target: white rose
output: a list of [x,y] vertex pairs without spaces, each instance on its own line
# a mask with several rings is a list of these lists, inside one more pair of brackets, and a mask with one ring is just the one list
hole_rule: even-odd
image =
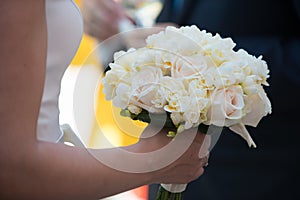
[[243,95],[243,91],[241,87],[242,86],[237,85],[226,88],[220,89],[215,90],[212,95],[212,101],[211,106],[208,111],[207,113],[207,117],[208,121],[205,123],[209,124],[213,124],[217,126],[229,126],[235,123],[240,120],[243,116],[244,102]]
[[159,87],[160,80],[162,77],[162,72],[160,68],[150,67],[144,66],[146,67],[141,68],[140,71],[135,74],[132,78],[132,94],[131,101],[135,104],[153,113],[159,113],[163,112],[163,109],[158,109],[152,104],[155,99],[156,94]]
[[266,116],[266,115],[271,113],[271,104],[265,92],[262,87],[263,86],[259,86],[258,89],[258,93],[247,97],[246,98],[245,103],[246,101],[246,114],[240,123],[234,125],[228,128],[234,132],[238,134],[246,140],[250,148],[252,145],[253,147],[257,147],[256,146],[245,126],[245,125],[249,125],[255,127],[257,126],[262,117]]
[[207,68],[207,66],[206,62],[204,58],[201,54],[195,54],[191,56],[184,56],[178,57],[175,61],[175,63],[172,63],[171,70],[171,76],[177,78],[190,77],[188,76],[198,75],[198,76],[204,73]]
[[254,146],[252,147],[256,148],[256,144],[255,143],[251,137],[244,124],[240,123],[234,125],[229,127],[230,131],[231,130],[242,137],[244,139],[247,141],[249,147],[250,147]]
[[262,118],[268,114],[270,114],[272,110],[270,101],[267,96],[262,86],[258,85],[260,86],[257,86],[257,90],[258,92],[256,94],[248,96],[245,98],[246,110],[246,114],[243,119],[242,122],[243,124],[252,126],[256,127],[259,122]]

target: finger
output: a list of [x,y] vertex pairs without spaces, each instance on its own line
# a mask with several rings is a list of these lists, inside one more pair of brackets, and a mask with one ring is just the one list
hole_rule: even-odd
[[206,134],[205,136],[204,134],[204,138],[200,147],[199,152],[199,158],[201,158],[209,155],[209,148],[211,144],[211,136]]
[[194,180],[195,180],[201,176],[201,174],[202,176],[204,172],[204,168],[202,167],[200,168],[199,168],[195,174],[195,176]]
[[180,26],[177,24],[170,22],[165,22],[161,23],[156,23],[155,26],[165,28],[168,26],[171,26],[179,28]]
[[101,28],[93,23],[92,23],[88,21],[87,20],[84,24],[84,32],[96,38],[100,41],[102,41],[106,39],[110,36],[109,33],[106,32],[105,29]]
[[200,164],[203,168],[204,167],[208,165],[208,161],[209,157],[208,155],[202,158],[200,158]]
[[115,18],[119,20],[123,18],[126,18],[131,19],[126,13],[124,9],[121,4],[116,2],[112,0],[100,0],[103,1],[102,5],[99,4],[99,9],[101,9],[105,11],[107,11],[107,13],[109,13],[115,16]]
[[206,134],[203,134],[198,132],[195,137],[193,143],[194,148],[196,149],[196,153],[199,159],[200,158],[205,156],[209,153],[210,141],[210,136]]

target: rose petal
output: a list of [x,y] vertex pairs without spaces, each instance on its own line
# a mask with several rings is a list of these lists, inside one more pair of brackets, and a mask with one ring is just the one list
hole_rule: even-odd
[[249,103],[248,112],[242,120],[243,124],[248,125],[255,127],[256,127],[261,119],[269,113],[271,113],[271,105],[270,101],[266,95],[262,87],[258,87],[259,91],[258,94],[253,95],[249,97]]
[[252,145],[255,149],[256,147],[256,145],[251,137],[244,124],[239,123],[239,124],[234,125],[229,127],[229,129],[241,136],[241,137],[247,141],[249,147],[252,147]]

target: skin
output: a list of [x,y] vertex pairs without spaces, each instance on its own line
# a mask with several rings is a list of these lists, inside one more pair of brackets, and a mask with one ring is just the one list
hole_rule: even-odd
[[[126,19],[134,25],[136,21],[129,16],[128,16],[122,7],[118,4],[116,0],[82,0],[81,10],[84,22],[84,32],[89,35],[95,38],[100,42],[104,41],[117,34],[120,33],[119,27],[118,25],[120,21]],[[157,33],[167,26],[173,26],[177,27],[178,25],[171,23],[159,23],[155,24],[155,28],[142,29],[138,31],[130,32],[123,36],[125,39],[125,44],[129,47],[133,47],[138,48],[144,46],[144,41],[146,37],[152,34]]]
[[119,32],[118,22],[122,19],[128,19],[134,23],[133,19],[130,18],[125,12],[120,5],[113,0],[83,0],[82,3],[81,10],[84,22],[84,31],[88,34],[96,38],[100,41],[103,41]]
[[[0,138],[0,199],[86,199],[98,199],[143,185],[154,183],[187,183],[199,177],[203,172],[203,168],[208,158],[199,159],[198,153],[204,138],[204,134],[197,134],[193,142],[184,154],[174,162],[164,168],[145,173],[129,173],[116,170],[105,165],[97,160],[91,155],[90,151],[99,155],[103,154],[119,161],[118,153],[120,149],[90,150],[53,143],[44,142],[36,140],[36,128],[45,75],[46,62],[47,36],[45,13],[45,0],[1,0],[0,7],[0,27],[5,27],[0,29],[0,58],[1,62],[0,85],[0,125],[1,129]],[[172,140],[166,137],[166,130],[162,130],[159,134],[142,139],[133,146],[121,147],[125,150],[139,153],[152,151],[161,148]],[[153,131],[150,125],[143,134],[147,134]]]

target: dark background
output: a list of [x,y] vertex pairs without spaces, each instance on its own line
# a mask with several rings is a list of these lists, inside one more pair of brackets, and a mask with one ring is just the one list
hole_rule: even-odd
[[[231,37],[237,45],[236,49],[243,48],[251,54],[256,56],[263,55],[270,69],[269,87],[264,87],[272,103],[272,114],[264,117],[256,128],[247,127],[258,147],[250,149],[241,137],[225,129],[224,129],[218,142],[211,152],[209,164],[203,176],[188,185],[185,195],[185,200],[238,200],[283,199],[287,200],[300,199],[300,128],[300,43],[300,0],[283,0],[279,1],[267,0],[186,0],[181,12],[175,11],[172,0],[165,0],[165,6],[157,21],[162,22],[174,22],[180,25],[197,25],[201,30],[205,29],[209,32],[218,33],[224,37]],[[151,185],[149,199],[155,199],[157,185]]]

